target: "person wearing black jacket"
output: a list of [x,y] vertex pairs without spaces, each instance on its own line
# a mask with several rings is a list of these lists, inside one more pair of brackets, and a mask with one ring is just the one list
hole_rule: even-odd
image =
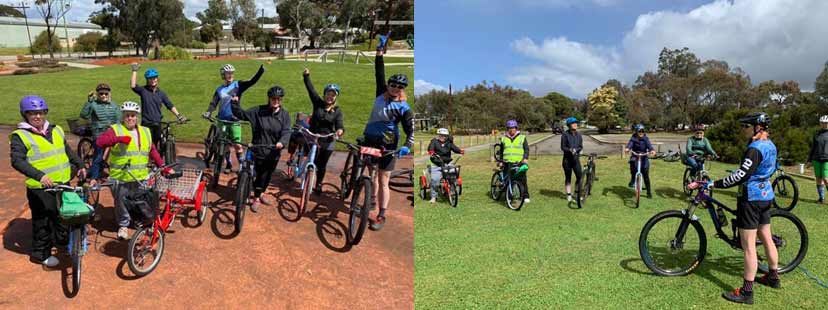
[[820,130],[815,135],[813,139],[809,156],[808,161],[812,162],[816,181],[816,185],[818,196],[817,204],[822,204],[824,200],[824,189],[826,184],[828,184],[828,115],[824,115],[819,118]]
[[[575,117],[570,117],[566,119],[566,124],[568,128],[561,136],[561,149],[563,153],[562,167],[563,167],[565,175],[565,187],[567,195],[567,201],[572,201],[571,182],[571,175],[574,170],[576,178],[576,184],[580,186],[580,181],[582,177],[582,170],[579,156],[583,148],[583,143],[581,134],[577,131],[578,121]],[[580,191],[580,187],[576,190]]]
[[[450,163],[452,160],[451,156],[452,152],[459,154],[464,154],[465,152],[454,144],[449,137],[449,131],[445,128],[441,128],[437,130],[438,137],[432,139],[428,148],[428,152],[431,157],[431,164],[429,172],[431,177],[430,180],[430,196],[431,198],[430,203],[435,203],[442,176],[442,172],[441,167],[446,164]],[[435,157],[439,157],[440,161],[434,161]]]
[[[335,133],[338,138],[344,134],[343,113],[336,104],[337,97],[340,93],[340,87],[336,84],[327,84],[324,89],[324,99],[317,93],[310,78],[310,73],[309,69],[305,68],[303,74],[303,78],[308,94],[313,106],[313,112],[311,118],[309,130],[313,133],[323,135]],[[313,192],[319,194],[321,191],[327,164],[335,148],[334,137],[329,138],[320,138],[318,141],[319,145],[317,154],[315,161],[317,178]]]
[[271,181],[272,174],[278,164],[281,150],[289,143],[291,123],[289,112],[282,107],[282,99],[286,93],[280,86],[274,86],[267,91],[268,104],[258,106],[244,111],[236,101],[232,103],[232,114],[240,120],[247,121],[251,124],[253,139],[252,144],[274,144],[276,148],[253,148],[253,155],[255,163],[254,195],[255,201],[251,206],[251,211],[258,212],[257,204],[272,205],[270,201],[262,196]]

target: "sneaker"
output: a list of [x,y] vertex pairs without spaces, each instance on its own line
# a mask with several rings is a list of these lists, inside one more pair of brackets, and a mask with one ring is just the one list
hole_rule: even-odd
[[569,194],[567,196],[567,202],[572,202],[573,200],[572,196],[573,195]]
[[232,172],[232,165],[228,163],[225,167],[224,172],[223,170],[224,174],[230,174],[228,173]]
[[374,231],[378,231],[382,229],[386,221],[386,220],[385,216],[377,216],[376,219],[372,220],[369,228]]
[[822,198],[819,199],[815,202],[818,204],[822,204],[824,203]]
[[117,238],[121,240],[124,240],[129,238],[128,229],[127,227],[120,227],[118,230],[117,234]]
[[753,297],[751,292],[747,294],[741,291],[741,288],[737,288],[732,291],[726,292],[722,294],[722,297],[731,302],[749,304],[753,304]]
[[42,261],[34,259],[35,258],[30,257],[30,261],[40,264],[48,268],[52,268],[58,265],[60,262],[58,258],[54,256],[49,256],[49,257]]
[[432,204],[435,204],[436,202],[436,198],[432,197],[429,202]]
[[258,200],[250,205],[250,210],[255,213],[259,212],[258,211],[259,200],[257,199]]
[[652,198],[652,196],[651,192],[647,192],[647,198]]
[[525,203],[530,203],[530,199],[528,198],[524,198],[523,201]]
[[772,288],[781,288],[781,284],[780,279],[771,279],[768,274],[766,274],[761,277],[756,279],[756,282],[766,286],[768,286]]
[[270,200],[265,198],[264,196],[260,196],[258,199],[258,202],[262,204],[267,206],[271,206],[273,205],[271,201]]

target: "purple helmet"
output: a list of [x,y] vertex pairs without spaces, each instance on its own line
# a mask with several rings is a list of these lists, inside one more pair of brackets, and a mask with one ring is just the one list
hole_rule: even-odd
[[506,128],[510,128],[514,127],[517,128],[518,126],[518,125],[517,121],[513,120],[508,120],[506,123]]
[[48,107],[46,103],[45,99],[39,96],[32,95],[30,96],[26,96],[21,99],[20,104],[20,113],[24,114],[29,111],[33,111],[44,110],[48,111]]

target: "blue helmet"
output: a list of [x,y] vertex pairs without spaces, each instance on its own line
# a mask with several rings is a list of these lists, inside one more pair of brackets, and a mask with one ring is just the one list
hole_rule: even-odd
[[324,93],[326,94],[329,90],[331,90],[335,91],[337,96],[340,94],[340,88],[338,84],[327,84],[324,89]]
[[576,117],[570,117],[566,119],[565,122],[567,126],[573,124],[573,123],[577,123],[578,121]]
[[517,128],[518,126],[518,124],[516,120],[508,120],[506,123],[506,128],[511,128],[513,127]]
[[149,68],[151,69],[146,70],[144,74],[145,79],[155,78],[159,76],[159,75],[158,71],[153,68]]
[[634,131],[644,131],[645,129],[644,125],[642,124],[636,124],[634,127]]

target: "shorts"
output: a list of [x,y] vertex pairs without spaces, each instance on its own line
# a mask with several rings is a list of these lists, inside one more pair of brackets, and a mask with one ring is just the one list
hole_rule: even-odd
[[816,178],[824,178],[828,177],[828,162],[825,162],[813,161],[813,167],[814,173]]
[[737,203],[736,218],[736,224],[737,228],[746,229],[757,229],[759,225],[770,224],[770,211],[772,207],[772,201],[748,201],[739,199]]
[[224,132],[230,140],[237,144],[241,144],[242,140],[242,131],[240,123],[229,124],[221,124],[222,128],[222,132]]

